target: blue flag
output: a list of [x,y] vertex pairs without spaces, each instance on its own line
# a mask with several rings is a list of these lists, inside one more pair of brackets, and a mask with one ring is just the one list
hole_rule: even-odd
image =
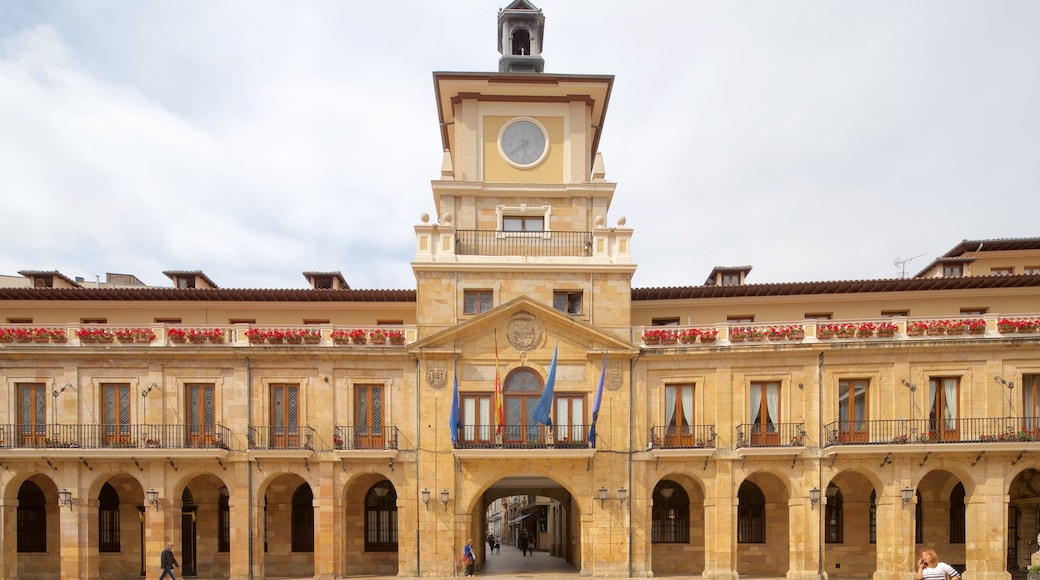
[[534,410],[533,415],[534,419],[537,424],[543,424],[552,427],[553,423],[551,417],[551,412],[553,404],[554,396],[555,376],[556,372],[558,349],[558,338],[543,392]]
[[605,379],[605,373],[607,366],[607,353],[605,353],[604,361],[602,370],[594,400],[592,414],[592,420],[588,436],[590,447],[596,448],[596,425],[600,409]]
[[449,424],[453,446],[457,444],[459,431],[462,427],[462,423],[459,404],[459,398],[457,372],[457,361],[453,356],[453,367],[454,381],[452,401]]

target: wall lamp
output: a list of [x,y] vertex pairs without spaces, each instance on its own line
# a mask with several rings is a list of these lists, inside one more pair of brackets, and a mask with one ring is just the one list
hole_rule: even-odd
[[447,489],[443,489],[440,494],[441,498],[441,501],[443,505],[446,511],[449,501],[449,492]]
[[145,496],[146,502],[150,504],[158,511],[159,509],[159,504],[158,491],[153,488],[145,491]]
[[627,491],[623,486],[618,489],[618,496],[619,504],[623,504],[627,498]]
[[59,389],[52,390],[52,397],[57,398],[60,394],[73,387],[72,383],[67,383]]
[[821,489],[813,487],[809,492],[809,498],[811,503],[810,507],[815,508],[821,500]]
[[909,503],[913,501],[914,495],[914,490],[908,487],[904,488],[900,491],[902,502],[904,506]]
[[429,505],[431,494],[430,490],[428,488],[424,488],[421,493],[421,499],[425,505],[428,512],[429,509]]
[[63,489],[58,491],[58,505],[61,506],[67,507],[72,511],[72,493],[68,490],[63,488]]
[[[601,507],[604,507],[605,502],[608,498],[608,491],[605,486],[601,486],[598,491],[598,495],[597,497],[601,503]],[[619,504],[623,504],[627,498],[627,491],[623,486],[617,490]]]
[[153,382],[150,386],[145,389],[141,391],[141,396],[146,398],[150,392],[154,389],[155,389],[159,386],[157,384]]
[[605,486],[601,486],[598,491],[598,498],[601,503],[601,507],[603,506],[607,497],[608,490]]

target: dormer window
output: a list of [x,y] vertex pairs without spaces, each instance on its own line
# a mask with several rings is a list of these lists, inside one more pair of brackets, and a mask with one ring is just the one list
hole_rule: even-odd
[[962,264],[945,264],[943,267],[943,277],[959,277],[963,276],[963,268]]
[[739,272],[725,272],[721,274],[721,286],[736,286],[740,285],[741,281],[741,277]]
[[36,288],[53,288],[53,276],[36,276],[33,281]]
[[179,276],[175,278],[175,283],[176,287],[181,289],[196,288],[195,277],[183,276]]

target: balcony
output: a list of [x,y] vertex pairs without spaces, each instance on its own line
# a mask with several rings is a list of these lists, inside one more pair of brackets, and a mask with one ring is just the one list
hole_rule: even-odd
[[485,425],[481,426],[464,426],[459,433],[455,449],[588,449],[590,445],[588,439],[589,425],[559,425],[551,427],[540,425],[503,425],[499,434],[493,426]]
[[688,425],[678,426],[673,425],[669,426],[657,426],[651,427],[651,448],[656,449],[715,449],[717,439],[715,425]]
[[807,442],[804,423],[775,423],[767,425],[757,424],[741,424],[736,427],[737,437],[735,448],[768,448],[803,447]]
[[332,439],[333,449],[337,451],[360,450],[398,450],[398,428],[390,426],[357,427],[353,426],[335,426]]
[[497,256],[552,257],[592,257],[592,231],[549,231],[527,232],[484,230],[455,230],[455,250],[457,255]]
[[247,441],[249,451],[263,451],[274,450],[283,451],[296,450],[315,451],[328,446],[317,444],[320,440],[317,436],[314,429],[308,426],[292,426],[250,426]]
[[995,418],[963,418],[936,420],[926,419],[871,420],[863,421],[836,421],[825,425],[826,441],[823,447],[840,446],[893,445],[915,444],[936,445],[959,443],[988,443],[1014,445],[1030,442],[1040,442],[1040,417],[999,417]]
[[182,449],[217,449],[230,450],[231,434],[230,430],[220,425],[139,425],[105,424],[70,425],[56,424],[0,424],[0,449],[157,449],[161,450]]
[[417,327],[404,325],[350,327],[324,326],[268,327],[253,325],[211,326],[203,325],[160,325],[131,328],[113,325],[67,326],[52,325],[41,327],[16,326],[0,327],[0,348],[17,348],[42,347],[52,350],[64,347],[120,348],[133,349],[170,347],[181,349],[193,347],[200,348],[276,346],[281,347],[341,348],[399,348],[417,339]]

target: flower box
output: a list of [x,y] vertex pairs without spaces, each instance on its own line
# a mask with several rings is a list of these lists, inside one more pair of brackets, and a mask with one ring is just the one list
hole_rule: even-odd
[[877,336],[884,338],[893,337],[897,329],[897,324],[887,322],[883,322],[877,325]]
[[731,342],[743,342],[746,338],[749,331],[745,328],[730,328],[728,332],[728,340]]
[[853,324],[838,324],[840,325],[835,325],[836,329],[836,336],[839,338],[852,338],[856,336],[857,330],[857,326]]
[[834,338],[836,334],[836,329],[835,325],[826,324],[817,326],[816,335],[817,339],[828,340]]
[[778,341],[787,339],[787,329],[784,327],[769,327],[765,332],[766,337],[771,341]]
[[98,328],[81,328],[76,331],[76,335],[80,340],[80,342],[89,344],[94,343],[110,343],[114,341],[114,335],[110,332],[104,329]]
[[677,334],[671,330],[659,329],[650,330],[644,331],[642,337],[644,344],[648,345],[665,344],[675,344],[677,341]]
[[793,326],[787,328],[787,336],[788,340],[803,340],[805,336],[805,329],[801,326]]
[[748,330],[747,337],[747,341],[763,341],[765,337],[765,333],[763,329],[759,328],[752,328]]
[[874,336],[877,329],[876,324],[869,322],[865,322],[860,324],[856,328],[856,336],[859,338],[869,338]]
[[928,329],[930,325],[926,322],[916,321],[912,321],[907,324],[906,331],[907,335],[910,336],[915,337],[924,335]]
[[385,344],[387,340],[386,334],[383,330],[379,329],[375,329],[369,332],[368,339],[372,344]]
[[700,334],[700,331],[696,329],[685,329],[687,330],[680,331],[677,336],[680,343],[687,344],[692,344],[697,342]]
[[699,339],[701,343],[707,343],[705,344],[715,343],[717,339],[718,333],[718,329],[707,329],[699,332]]
[[967,321],[968,325],[967,330],[969,334],[977,335],[985,333],[987,326],[985,320],[981,319],[974,319]]
[[392,330],[387,333],[388,339],[391,345],[401,345],[405,344],[405,336],[403,331],[397,330]]

